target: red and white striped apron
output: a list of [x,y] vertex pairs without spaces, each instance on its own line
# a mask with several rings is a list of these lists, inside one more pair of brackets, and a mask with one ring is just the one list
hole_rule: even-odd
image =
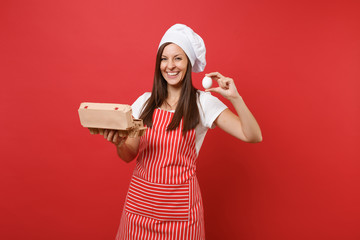
[[180,122],[180,127],[173,131],[165,131],[172,118],[175,113],[164,110],[156,109],[153,116],[153,127],[147,129],[145,134],[140,140],[140,151],[127,196],[116,240],[130,239],[153,240],[159,239],[164,240],[192,240],[205,239],[203,208],[200,190],[195,173],[196,169],[195,129],[188,131],[185,136],[182,135],[183,121]]

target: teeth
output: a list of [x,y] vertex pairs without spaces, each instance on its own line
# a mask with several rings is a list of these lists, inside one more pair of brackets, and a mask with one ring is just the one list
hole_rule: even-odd
[[173,76],[177,75],[179,73],[172,73],[168,72],[168,75]]

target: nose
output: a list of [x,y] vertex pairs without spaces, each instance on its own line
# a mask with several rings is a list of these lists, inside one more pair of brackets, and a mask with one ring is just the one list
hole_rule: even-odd
[[169,60],[167,66],[167,68],[172,69],[175,67],[175,64],[173,60]]

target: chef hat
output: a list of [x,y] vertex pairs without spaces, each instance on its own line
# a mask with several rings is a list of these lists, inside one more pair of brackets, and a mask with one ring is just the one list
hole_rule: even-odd
[[174,43],[183,49],[186,54],[190,60],[192,67],[192,72],[202,72],[206,65],[206,61],[205,57],[206,51],[205,45],[203,39],[190,28],[185,25],[181,24],[175,24],[166,31],[160,42],[159,47],[163,44],[169,42]]

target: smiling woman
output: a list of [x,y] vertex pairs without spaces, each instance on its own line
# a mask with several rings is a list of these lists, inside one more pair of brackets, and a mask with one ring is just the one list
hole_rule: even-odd
[[110,130],[104,131],[104,137],[116,145],[117,151],[120,158],[127,162],[136,159],[137,162],[129,188],[120,225],[116,239],[186,239],[190,240],[205,239],[205,235],[203,205],[199,186],[196,175],[196,161],[207,130],[216,126],[241,140],[249,142],[261,142],[261,131],[255,119],[246,106],[238,92],[232,79],[224,77],[219,73],[210,73],[206,75],[217,82],[220,86],[206,90],[219,93],[233,104],[238,115],[233,114],[218,98],[213,96],[208,92],[199,91],[193,86],[191,72],[200,72],[204,70],[206,64],[205,55],[205,45],[201,37],[188,27],[181,24],[176,24],[167,31],[161,40],[156,58],[155,71],[152,92],[148,92],[139,97],[132,106],[133,116],[144,120],[144,124],[148,127],[144,136],[134,138],[120,137],[116,131]]
[[189,61],[185,53],[180,47],[175,44],[168,44],[164,49],[161,58],[161,62],[160,66],[161,72],[168,85],[168,87],[173,87],[178,88],[185,75],[187,70],[187,66]]
[[147,126],[152,126],[152,118],[155,108],[160,108],[166,110],[175,110],[172,120],[167,128],[169,130],[176,130],[183,118],[183,133],[191,129],[195,128],[198,123],[200,118],[197,103],[197,90],[193,87],[191,75],[192,67],[191,62],[183,50],[177,45],[167,41],[160,46],[157,54],[155,68],[154,80],[152,93],[148,100],[140,117]]

